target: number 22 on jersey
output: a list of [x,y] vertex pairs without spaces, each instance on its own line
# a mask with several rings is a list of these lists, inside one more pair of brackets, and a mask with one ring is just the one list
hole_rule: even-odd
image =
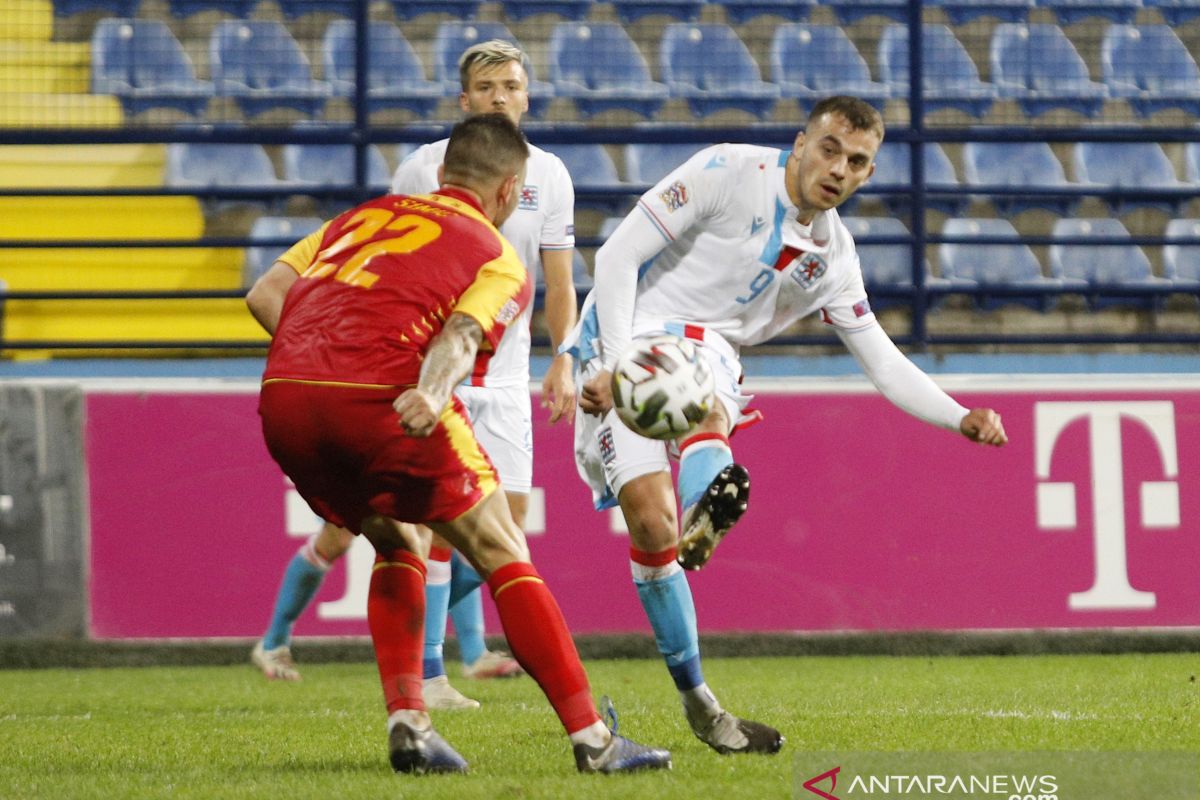
[[443,229],[436,221],[414,214],[396,215],[387,209],[367,208],[359,210],[345,225],[343,235],[318,253],[312,265],[302,274],[301,278],[322,279],[335,272],[334,280],[363,288],[371,288],[380,276],[366,268],[370,259],[383,254],[402,255],[414,252],[439,238]]

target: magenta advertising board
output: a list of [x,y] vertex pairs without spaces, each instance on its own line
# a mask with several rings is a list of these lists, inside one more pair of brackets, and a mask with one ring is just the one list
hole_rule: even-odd
[[[877,631],[1200,626],[1200,398],[1200,378],[947,378],[939,380],[967,406],[990,405],[1002,412],[1011,443],[1003,449],[986,449],[907,417],[859,380],[761,384],[755,403],[766,420],[734,437],[735,454],[753,476],[750,510],[707,567],[691,577],[702,631]],[[264,630],[284,564],[319,523],[290,488],[261,443],[254,384],[165,383],[87,386],[86,447],[90,488],[90,596],[92,636],[103,639],[253,637]],[[576,633],[649,632],[629,577],[628,542],[618,515],[594,512],[573,465],[571,427],[539,423],[529,537],[534,557]],[[300,636],[366,635],[365,602],[372,553],[362,541],[331,573],[295,632]],[[500,630],[488,603],[490,631]]]

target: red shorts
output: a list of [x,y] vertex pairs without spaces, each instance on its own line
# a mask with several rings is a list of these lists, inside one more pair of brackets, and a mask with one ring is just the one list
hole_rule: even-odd
[[365,518],[378,514],[406,522],[438,522],[456,519],[498,488],[499,482],[491,461],[477,442],[462,403],[454,396],[429,438],[409,437],[400,426],[392,402],[401,390],[393,387],[378,388],[272,380],[262,386],[259,409],[268,450],[313,510],[325,520],[358,533]]

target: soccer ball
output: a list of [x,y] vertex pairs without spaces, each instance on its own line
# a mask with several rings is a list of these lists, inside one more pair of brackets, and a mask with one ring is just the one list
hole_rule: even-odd
[[693,342],[668,334],[636,340],[622,353],[614,368],[611,385],[614,407],[620,420],[635,433],[649,438],[661,440],[676,439],[690,432],[706,417],[712,407],[715,382],[710,367]]

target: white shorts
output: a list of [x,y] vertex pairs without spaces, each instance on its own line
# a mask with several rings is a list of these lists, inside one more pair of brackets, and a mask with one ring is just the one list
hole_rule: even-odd
[[[640,436],[624,425],[612,409],[602,418],[584,413],[577,405],[575,428],[575,455],[578,473],[592,491],[595,508],[600,510],[617,505],[617,498],[624,485],[643,475],[670,470],[670,459],[675,450],[674,443],[655,440]],[[710,346],[696,340],[697,349],[704,355],[714,374],[717,397],[724,407],[732,429],[742,417],[742,411],[752,398],[740,391],[741,366],[736,354],[728,347]],[[599,371],[600,361],[595,359],[585,366],[576,383],[579,388]]]
[[531,400],[528,384],[509,387],[458,386],[454,392],[464,403],[478,440],[496,467],[504,491],[525,494],[530,492],[532,484],[533,457]]

